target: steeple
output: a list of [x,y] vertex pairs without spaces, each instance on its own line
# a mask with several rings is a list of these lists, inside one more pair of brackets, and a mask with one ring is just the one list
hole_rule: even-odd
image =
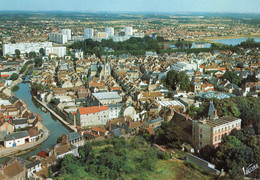
[[106,50],[106,65],[108,62],[108,50]]
[[216,112],[216,110],[214,106],[213,101],[210,101],[209,109],[208,113],[208,117],[212,119],[216,118],[217,117]]

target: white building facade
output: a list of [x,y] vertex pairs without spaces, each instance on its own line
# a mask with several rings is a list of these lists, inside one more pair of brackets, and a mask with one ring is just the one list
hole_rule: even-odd
[[87,39],[93,39],[94,37],[94,29],[90,28],[86,28],[85,30],[84,28],[84,38]]
[[49,40],[56,43],[64,44],[68,42],[67,35],[59,33],[50,33],[49,36]]
[[33,52],[39,53],[39,51],[41,48],[52,47],[52,42],[39,42],[37,43],[24,43],[8,44],[3,44],[3,55],[6,56],[7,54],[12,55],[14,55],[16,49],[20,50],[20,52],[21,54]]
[[45,50],[45,54],[48,55],[52,53],[55,54],[59,57],[64,57],[66,54],[66,47],[46,47]]
[[105,30],[106,34],[107,32],[108,38],[110,38],[114,36],[114,28],[112,27],[106,27]]
[[133,28],[131,27],[124,27],[125,36],[132,36],[133,34]]
[[66,35],[67,35],[67,40],[70,41],[71,39],[71,29],[62,29],[61,32],[61,34]]

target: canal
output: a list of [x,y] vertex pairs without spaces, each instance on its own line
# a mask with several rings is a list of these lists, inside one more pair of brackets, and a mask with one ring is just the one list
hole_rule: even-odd
[[52,115],[48,112],[43,112],[41,108],[41,105],[33,99],[30,92],[29,83],[21,83],[18,85],[19,89],[17,87],[14,93],[17,97],[21,99],[27,104],[27,108],[31,110],[34,113],[41,116],[42,120],[42,123],[49,129],[50,133],[50,137],[41,145],[37,147],[33,150],[21,156],[23,158],[27,158],[31,156],[35,155],[42,150],[46,148],[52,148],[56,143],[57,138],[61,136],[62,134],[66,134],[70,132],[66,127],[64,127],[62,123]]

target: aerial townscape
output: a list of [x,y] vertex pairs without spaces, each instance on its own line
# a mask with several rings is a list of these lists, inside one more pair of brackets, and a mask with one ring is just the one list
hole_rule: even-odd
[[136,179],[140,180],[161,179],[193,179],[197,180],[214,179],[226,180],[231,179],[260,179],[260,1],[235,0],[214,2],[184,0],[178,1],[163,0],[159,2],[144,0],[112,0],[109,5],[105,0],[87,2],[82,0],[75,2],[53,0],[38,2],[31,0],[17,1],[1,2],[0,13],[0,179],[17,180],[34,179],[38,180],[51,179],[67,180],[74,179]]

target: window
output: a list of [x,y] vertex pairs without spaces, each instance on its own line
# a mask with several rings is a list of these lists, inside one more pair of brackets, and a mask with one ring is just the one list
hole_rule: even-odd
[[217,136],[215,136],[215,141],[217,141]]
[[218,129],[218,134],[220,131],[220,129]]
[[202,134],[200,134],[200,138],[202,139]]
[[227,129],[227,127],[225,127],[225,132]]
[[202,129],[200,129],[200,133],[202,133]]
[[200,146],[202,146],[202,142],[200,142]]

